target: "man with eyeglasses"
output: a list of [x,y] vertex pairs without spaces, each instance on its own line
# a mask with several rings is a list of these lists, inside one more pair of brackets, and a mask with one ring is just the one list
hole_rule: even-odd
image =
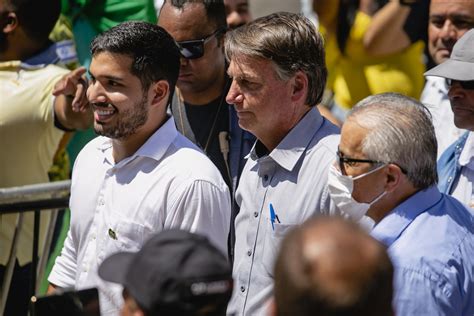
[[450,58],[441,64],[427,72],[427,75],[436,76],[445,80],[448,87],[448,95],[452,110],[454,114],[454,124],[459,128],[467,130],[460,138],[445,150],[438,161],[439,187],[442,192],[453,196],[471,208],[471,212],[474,208],[474,163],[472,159],[474,156],[474,124],[474,29],[471,29],[455,44]]
[[[231,83],[226,75],[226,63],[224,53],[224,37],[227,28],[224,4],[222,0],[181,1],[173,0],[166,0],[160,11],[158,24],[168,31],[177,42],[181,53],[181,64],[176,93],[171,108],[178,130],[201,148],[217,167],[230,189],[233,197],[248,153],[255,140],[254,136],[238,127],[236,111],[226,102],[225,97]],[[230,244],[229,251],[232,251],[233,239],[233,220],[231,220]],[[234,204],[233,219],[238,210]]]
[[454,198],[439,191],[437,187],[436,157],[437,143],[429,112],[420,102],[400,94],[386,93],[365,98],[352,109],[342,127],[338,158],[339,163],[331,167],[329,177],[329,190],[332,200],[342,209],[353,216],[369,215],[375,222],[371,235],[386,245],[395,269],[394,287],[395,291],[394,306],[397,315],[473,315],[474,311],[474,235],[474,217],[467,208]]
[[[454,44],[468,31],[474,26],[474,0],[430,0],[428,32],[428,46],[430,55],[433,62],[437,65],[442,63],[448,59],[453,49]],[[445,150],[463,134],[465,130],[458,127],[453,123],[453,112],[450,106],[448,94],[448,88],[443,78],[432,76],[427,71],[425,86],[420,99],[421,102],[426,105],[433,117],[433,123],[438,143],[438,159]]]

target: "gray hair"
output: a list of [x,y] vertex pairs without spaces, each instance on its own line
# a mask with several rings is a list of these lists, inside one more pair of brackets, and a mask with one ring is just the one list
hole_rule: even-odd
[[243,55],[248,57],[271,60],[277,74],[281,80],[287,80],[298,71],[304,72],[308,78],[308,92],[306,104],[314,106],[321,102],[327,78],[327,69],[325,63],[325,55],[323,38],[308,19],[299,14],[280,12],[265,16],[257,19],[230,32],[226,35],[225,52],[228,62],[236,55]]
[[355,121],[362,127],[369,130],[362,144],[362,150],[368,159],[397,164],[406,172],[407,177],[416,188],[424,189],[434,184],[438,181],[436,165],[437,143],[430,113],[425,106],[416,100],[397,93],[385,93],[368,97],[357,103],[346,119]]

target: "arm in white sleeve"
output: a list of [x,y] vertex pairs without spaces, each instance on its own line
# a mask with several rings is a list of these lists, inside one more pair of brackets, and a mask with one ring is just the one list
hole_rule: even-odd
[[49,282],[61,288],[73,288],[75,284],[76,275],[77,267],[77,255],[76,248],[73,241],[71,230],[69,230],[62,250],[60,255],[56,259],[55,263],[51,272],[48,278]]

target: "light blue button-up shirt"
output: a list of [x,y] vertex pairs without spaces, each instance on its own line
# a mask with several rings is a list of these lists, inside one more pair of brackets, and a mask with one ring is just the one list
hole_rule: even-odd
[[395,268],[395,275],[394,280],[395,290],[394,305],[397,315],[450,315],[474,315],[474,218],[465,207],[457,200],[440,192],[433,186],[425,190],[420,191],[399,205],[376,225],[371,234],[386,245]]
[[234,293],[228,308],[228,314],[245,315],[267,315],[266,307],[273,290],[273,267],[281,240],[290,229],[300,224],[315,214],[327,214],[336,212],[328,193],[327,182],[329,166],[334,161],[339,140],[339,129],[320,115],[317,109],[312,108],[270,154],[259,157],[255,146],[251,151],[241,177],[236,196],[236,201],[241,208],[235,222],[236,232],[235,257],[233,273],[234,281]]

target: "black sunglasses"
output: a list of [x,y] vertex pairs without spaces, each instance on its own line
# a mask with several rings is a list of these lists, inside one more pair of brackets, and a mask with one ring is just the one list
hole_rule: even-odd
[[457,82],[458,83],[459,83],[462,88],[466,90],[474,90],[474,81],[463,81],[446,78],[446,83],[448,87],[450,87]]
[[196,59],[202,57],[204,54],[204,44],[214,36],[218,35],[220,33],[225,31],[225,29],[221,28],[215,31],[211,34],[205,37],[200,39],[194,40],[181,41],[177,42],[180,52],[183,57],[187,59]]

